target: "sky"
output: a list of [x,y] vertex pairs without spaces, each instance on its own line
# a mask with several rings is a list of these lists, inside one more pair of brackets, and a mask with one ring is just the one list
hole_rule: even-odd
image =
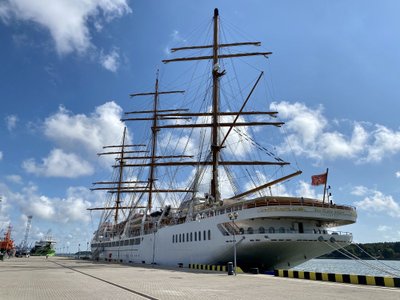
[[[400,133],[398,113],[400,109],[400,35],[399,2],[386,0],[381,2],[361,0],[316,1],[250,1],[228,0],[224,1],[86,0],[1,0],[0,5],[0,198],[0,230],[2,235],[10,223],[13,229],[12,235],[18,245],[23,240],[28,215],[33,216],[28,244],[44,237],[50,229],[59,251],[75,251],[86,248],[98,223],[99,214],[87,212],[86,208],[101,206],[105,196],[89,191],[92,182],[106,178],[110,171],[107,160],[96,157],[102,146],[119,143],[124,125],[120,120],[124,111],[132,109],[132,101],[128,95],[133,92],[149,91],[153,88],[156,70],[160,68],[161,82],[166,82],[170,66],[162,64],[160,60],[173,57],[168,48],[187,44],[196,33],[210,22],[214,8],[219,7],[222,22],[238,34],[237,39],[262,41],[263,50],[274,52],[268,60],[266,74],[269,90],[266,108],[278,110],[280,119],[286,123],[284,130],[291,147],[278,144],[275,149],[280,155],[293,157],[304,174],[291,181],[292,187],[286,187],[284,193],[320,197],[322,188],[311,186],[310,176],[323,173],[328,167],[332,198],[335,202],[355,206],[358,213],[358,223],[337,229],[352,232],[356,242],[400,241],[400,164]],[[135,142],[135,131],[130,136]]]

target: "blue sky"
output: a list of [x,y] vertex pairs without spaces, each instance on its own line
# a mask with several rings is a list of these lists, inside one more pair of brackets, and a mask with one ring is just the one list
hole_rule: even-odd
[[[102,0],[73,1],[63,0],[5,0],[0,2],[0,136],[0,195],[2,199],[0,215],[0,231],[11,222],[15,239],[18,244],[23,237],[27,216],[33,214],[30,242],[36,240],[51,230],[60,247],[69,247],[70,251],[85,247],[97,225],[98,215],[88,213],[85,208],[100,205],[103,197],[89,191],[92,182],[107,177],[111,170],[96,155],[103,145],[116,143],[120,140],[123,124],[119,121],[122,111],[132,109],[129,93],[152,90],[157,67],[166,83],[170,65],[164,66],[160,60],[172,56],[166,49],[189,42],[198,28],[205,28],[210,21],[214,7],[219,7],[222,21],[237,34],[233,40],[261,40],[264,50],[273,52],[266,65],[269,90],[268,108],[278,108],[298,164],[304,174],[291,181],[292,187],[283,187],[285,194],[321,195],[321,186],[314,189],[310,186],[310,176],[330,169],[329,182],[335,202],[357,206],[359,217],[357,224],[340,229],[353,232],[356,242],[400,241],[400,187],[400,133],[398,116],[400,93],[400,25],[398,1],[276,1],[154,1]],[[277,145],[277,150],[284,156],[289,154],[285,146]]]

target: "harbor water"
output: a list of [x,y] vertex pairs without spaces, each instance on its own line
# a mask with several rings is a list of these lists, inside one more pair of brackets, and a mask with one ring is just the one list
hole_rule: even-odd
[[336,259],[312,259],[292,269],[293,270],[315,272],[331,273],[346,274],[369,275],[375,276],[396,277],[400,277],[400,261],[382,260],[358,260]]

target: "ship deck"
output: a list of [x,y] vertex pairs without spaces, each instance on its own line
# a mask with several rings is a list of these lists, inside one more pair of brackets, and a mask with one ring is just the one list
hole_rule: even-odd
[[116,264],[94,263],[86,261],[60,257],[52,257],[48,259],[41,257],[32,257],[28,258],[13,258],[0,261],[0,287],[2,299],[117,299],[205,299],[209,298],[228,299],[296,299],[300,300],[321,299],[335,299],[339,297],[345,299],[399,299],[400,295],[399,289],[325,282],[290,279],[263,275],[239,274],[235,276],[229,276],[225,273],[197,270],[163,268],[142,265],[132,266]]

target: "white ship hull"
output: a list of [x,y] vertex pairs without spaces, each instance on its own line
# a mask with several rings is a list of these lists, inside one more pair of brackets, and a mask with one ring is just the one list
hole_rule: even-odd
[[203,218],[189,222],[161,227],[149,234],[127,238],[123,236],[105,241],[92,243],[92,252],[97,254],[97,259],[125,263],[135,263],[156,264],[170,266],[186,266],[193,264],[223,265],[233,261],[233,246],[236,239],[237,257],[237,264],[244,269],[256,267],[266,270],[281,268],[290,268],[310,259],[320,256],[347,245],[352,242],[352,235],[347,233],[326,231],[327,224],[342,224],[355,222],[356,214],[353,209],[339,209],[334,207],[294,206],[279,205],[243,209],[236,206],[238,217],[234,225],[241,230],[237,234],[233,234],[228,231],[226,226],[232,224],[228,216],[232,209],[225,209],[209,216],[203,213]]

